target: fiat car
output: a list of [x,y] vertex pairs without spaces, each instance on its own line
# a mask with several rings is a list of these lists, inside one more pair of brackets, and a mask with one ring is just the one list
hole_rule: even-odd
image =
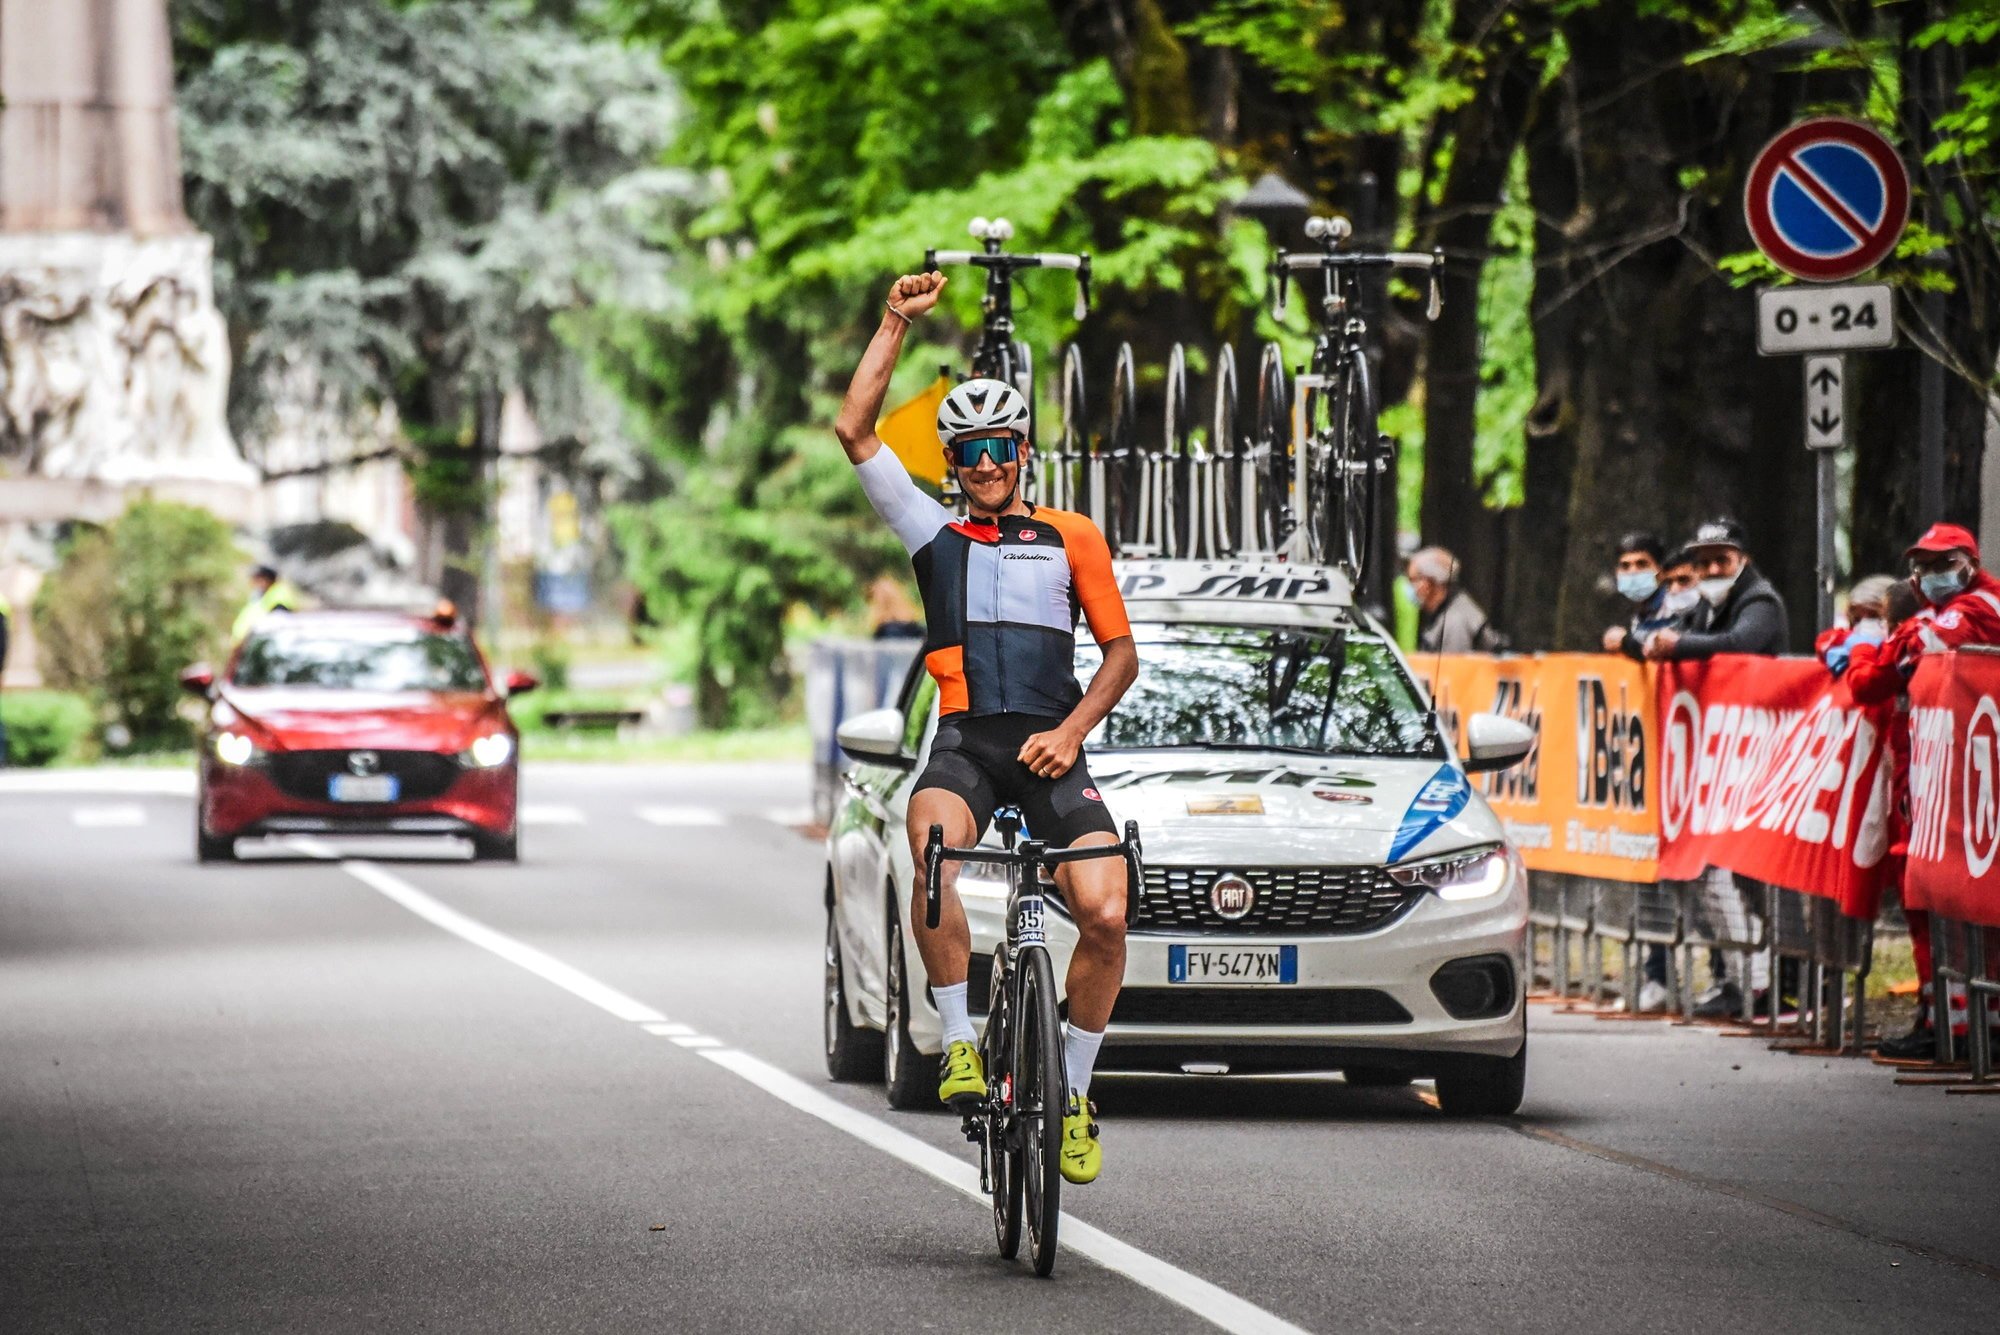
[[535,687],[535,678],[517,671],[497,683],[472,637],[453,616],[350,611],[300,611],[267,615],[234,650],[220,674],[201,664],[182,674],[183,685],[207,703],[199,750],[196,854],[201,862],[232,860],[239,837],[291,834],[451,834],[470,839],[476,858],[517,861],[518,733],[507,712],[507,700]]
[[[1536,737],[1527,723],[1488,713],[1467,720],[1468,755],[1455,754],[1423,688],[1382,626],[1355,607],[1341,571],[1282,563],[1154,561],[1118,563],[1141,666],[1138,681],[1087,743],[1091,770],[1116,821],[1137,821],[1145,852],[1143,895],[1098,1070],[1211,1075],[1340,1071],[1353,1086],[1435,1080],[1439,1105],[1451,1114],[1512,1113],[1525,1085],[1526,872],[1472,776],[1527,759]],[[908,928],[913,872],[905,831],[906,805],[937,725],[936,691],[918,661],[894,706],[846,719],[837,738],[852,762],[826,838],[825,1041],[830,1071],[839,1076],[880,1069],[894,1106],[934,1104],[940,1026]],[[974,940],[969,995],[980,1005],[1003,934],[1008,889],[999,871],[967,862],[957,882]],[[1059,978],[1077,937],[1055,896],[1050,941]],[[1087,682],[1100,660],[1087,634],[1076,649],[1078,678]]]

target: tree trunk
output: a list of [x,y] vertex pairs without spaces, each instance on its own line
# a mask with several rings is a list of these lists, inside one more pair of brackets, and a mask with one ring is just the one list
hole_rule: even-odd
[[1481,335],[1479,296],[1494,216],[1503,201],[1510,165],[1540,86],[1546,29],[1541,22],[1502,21],[1510,6],[1503,0],[1461,6],[1453,22],[1452,42],[1481,52],[1483,73],[1473,95],[1443,126],[1451,158],[1435,204],[1423,208],[1418,228],[1422,245],[1444,249],[1448,262],[1443,283],[1444,309],[1429,329],[1424,358],[1424,487],[1421,515],[1423,542],[1449,547],[1461,560],[1465,588],[1487,609],[1500,607],[1504,585],[1502,517],[1489,508],[1474,473],[1476,412],[1480,389]]
[[1702,40],[1692,26],[1593,9],[1572,13],[1563,25],[1571,56],[1552,108],[1529,136],[1531,190],[1539,220],[1534,320],[1541,396],[1531,426],[1526,506],[1517,529],[1507,613],[1523,645],[1587,649],[1625,610],[1608,587],[1613,548],[1622,532],[1642,528],[1677,542],[1700,518],[1729,513],[1745,523],[1757,561],[1783,592],[1792,610],[1795,648],[1811,640],[1812,466],[1801,446],[1799,367],[1755,356],[1753,297],[1730,287],[1712,268],[1712,258],[1743,247],[1739,185],[1754,153],[1783,119],[1770,81],[1732,58],[1682,63]]

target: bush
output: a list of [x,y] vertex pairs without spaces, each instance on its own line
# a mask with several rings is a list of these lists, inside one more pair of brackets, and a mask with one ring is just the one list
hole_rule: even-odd
[[235,606],[248,592],[242,585],[243,558],[222,521],[199,507],[146,499],[133,502],[108,528],[81,528],[65,546],[58,569],[43,583],[33,610],[45,678],[53,685],[85,694],[103,717],[129,731],[133,748],[148,749],[185,744],[190,733],[177,708],[182,698],[177,674],[189,664],[222,653]]
[[80,747],[90,737],[94,715],[90,704],[80,695],[55,691],[10,691],[0,695],[0,721],[5,727],[8,765],[39,768],[66,758],[76,758]]

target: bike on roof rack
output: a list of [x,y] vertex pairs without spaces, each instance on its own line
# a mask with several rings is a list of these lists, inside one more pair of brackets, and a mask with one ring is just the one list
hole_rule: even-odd
[[1279,249],[1271,265],[1274,317],[1283,319],[1292,275],[1321,274],[1318,300],[1310,305],[1317,332],[1310,362],[1297,384],[1305,396],[1294,450],[1293,386],[1288,384],[1281,351],[1274,342],[1265,346],[1259,366],[1249,464],[1254,475],[1259,545],[1269,552],[1289,550],[1310,560],[1342,567],[1359,588],[1372,547],[1380,480],[1393,462],[1393,444],[1380,432],[1368,353],[1368,324],[1362,308],[1361,274],[1373,270],[1416,269],[1429,273],[1427,317],[1435,320],[1442,310],[1443,252],[1365,252],[1344,250],[1353,228],[1344,217],[1313,217],[1304,225],[1308,238],[1319,243],[1318,251],[1296,253]]
[[[1007,252],[1001,247],[1015,232],[1007,218],[974,218],[967,230],[983,247],[977,251],[926,249],[923,272],[935,272],[946,266],[970,266],[986,271],[981,336],[972,356],[970,376],[997,379],[1018,389],[1030,407],[1029,438],[1040,446],[1035,420],[1039,413],[1032,354],[1027,344],[1016,337],[1013,314],[1013,284],[1020,271],[1037,268],[1064,269],[1076,274],[1077,293],[1073,316],[1084,320],[1090,304],[1091,262],[1089,255],[1054,252]],[[1048,462],[1049,484],[1042,484],[1032,459],[1022,482],[1028,496],[1060,508],[1073,508],[1079,481],[1070,472],[1083,453],[1081,356],[1073,346],[1064,355],[1062,385],[1063,439]],[[1075,407],[1074,426],[1071,415],[1072,401]]]

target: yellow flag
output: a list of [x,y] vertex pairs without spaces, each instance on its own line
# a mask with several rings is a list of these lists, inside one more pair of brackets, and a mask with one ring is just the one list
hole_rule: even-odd
[[941,487],[946,477],[942,443],[936,431],[936,413],[952,383],[947,377],[941,376],[914,398],[892,410],[877,423],[877,434],[890,448],[913,477]]

